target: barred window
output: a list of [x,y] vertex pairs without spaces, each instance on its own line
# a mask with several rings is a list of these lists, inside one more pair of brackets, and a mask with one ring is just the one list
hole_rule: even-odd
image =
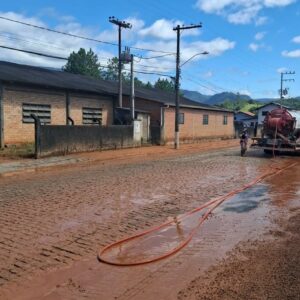
[[34,119],[31,116],[31,114],[35,114],[39,119],[42,125],[43,124],[50,124],[51,122],[51,105],[40,104],[24,103],[22,105],[22,119],[23,123],[34,123]]
[[228,123],[228,117],[229,116],[225,115],[223,117],[223,125],[227,125]]
[[209,115],[205,114],[207,115],[203,115],[203,125],[208,125],[209,123]]
[[102,108],[93,108],[83,107],[82,110],[82,118],[83,122],[82,123],[86,125],[99,124],[101,125],[102,123]]
[[179,124],[184,124],[184,113],[179,113]]
[[262,116],[266,116],[268,113],[268,111],[262,111]]

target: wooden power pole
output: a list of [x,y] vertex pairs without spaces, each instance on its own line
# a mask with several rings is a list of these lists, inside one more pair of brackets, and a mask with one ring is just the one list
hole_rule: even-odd
[[174,145],[175,149],[179,149],[179,103],[180,75],[180,35],[182,30],[185,30],[198,28],[202,27],[202,23],[195,25],[184,26],[183,24],[182,26],[178,25],[172,29],[177,32],[177,42],[176,63],[176,68],[175,87],[175,138]]

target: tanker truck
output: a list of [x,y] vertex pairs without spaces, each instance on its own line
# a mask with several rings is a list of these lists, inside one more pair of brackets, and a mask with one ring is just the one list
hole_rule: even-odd
[[265,153],[280,152],[300,152],[300,111],[289,110],[284,108],[276,108],[267,114],[263,122],[263,128],[261,133],[261,137],[256,137],[252,138],[253,143],[252,143],[251,147],[263,149]]

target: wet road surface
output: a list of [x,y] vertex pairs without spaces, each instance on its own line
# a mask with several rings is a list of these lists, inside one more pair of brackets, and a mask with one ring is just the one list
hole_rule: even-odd
[[287,210],[290,205],[299,200],[299,188],[295,181],[291,184],[294,174],[300,174],[299,166],[289,170],[246,191],[221,205],[203,226],[189,245],[174,256],[154,264],[130,268],[114,267],[100,263],[96,259],[97,251],[102,247],[121,238],[162,223],[168,219],[188,211],[215,197],[223,195],[247,183],[267,169],[270,163],[283,166],[300,159],[285,157],[274,160],[264,156],[258,151],[249,152],[248,157],[240,158],[238,149],[207,153],[192,154],[158,160],[151,160],[130,163],[96,164],[83,166],[14,176],[0,179],[0,293],[1,299],[151,299],[176,299],[178,292],[186,287],[199,273],[203,272],[222,258],[240,242],[249,239],[256,239],[275,225],[273,219]]

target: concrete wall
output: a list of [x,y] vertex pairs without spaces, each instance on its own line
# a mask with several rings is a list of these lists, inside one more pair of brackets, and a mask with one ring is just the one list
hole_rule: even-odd
[[[234,118],[233,113],[220,112],[216,111],[202,110],[185,108],[181,108],[179,113],[184,113],[184,124],[180,124],[180,141],[192,142],[200,139],[209,138],[230,138],[234,137]],[[175,108],[165,108],[164,119],[164,139],[166,143],[172,142],[174,141],[175,121]],[[209,121],[208,125],[203,125],[203,115],[209,115]],[[227,114],[227,125],[223,125],[223,116]]]
[[64,126],[56,125],[42,125],[37,127],[36,140],[36,158],[40,157],[54,155],[59,155],[78,152],[112,149],[127,148],[140,146],[140,142],[134,141],[134,127],[132,126],[115,125],[107,126],[86,126],[80,125],[70,126],[62,125]]
[[[34,88],[15,86],[4,86],[3,98],[4,122],[4,144],[15,144],[35,141],[34,140],[34,124],[23,123],[22,118],[22,103],[39,104],[44,104],[51,105],[51,125],[66,125],[66,92],[57,90]],[[74,94],[70,93],[70,115],[74,120],[76,125],[82,125],[82,107],[102,108],[102,116],[103,118],[102,125],[111,125],[113,122],[113,99],[106,97],[83,94]]]

